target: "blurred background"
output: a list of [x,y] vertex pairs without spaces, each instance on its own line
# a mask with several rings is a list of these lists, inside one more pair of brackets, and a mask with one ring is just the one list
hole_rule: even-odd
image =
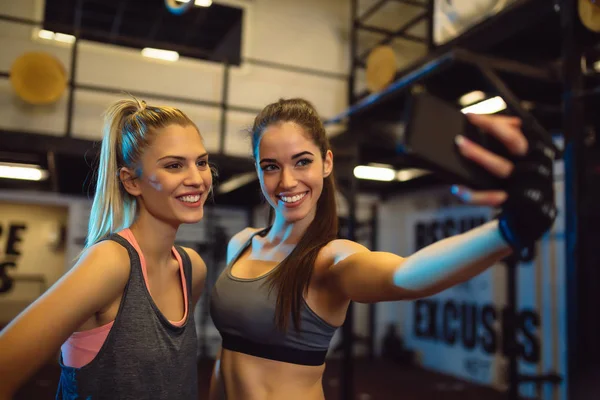
[[[553,228],[538,244],[533,261],[522,263],[502,262],[470,281],[424,300],[352,305],[345,326],[337,332],[329,353],[324,385],[327,399],[598,399],[599,288],[597,243],[600,160],[598,153],[600,57],[600,5],[593,0],[199,0],[184,13],[170,12],[164,0],[5,0],[0,6],[0,327],[5,326],[70,268],[85,241],[104,110],[110,103],[131,93],[151,104],[167,104],[184,110],[197,124],[219,172],[214,201],[207,203],[205,217],[199,224],[182,226],[177,243],[197,249],[208,265],[207,289],[196,307],[201,393],[203,399],[220,339],[207,311],[210,288],[224,267],[227,241],[245,226],[265,227],[267,214],[250,156],[249,127],[260,108],[280,98],[303,97],[312,102],[322,116],[334,150],[342,237],[354,239],[374,250],[390,251],[405,256],[437,240],[468,230],[492,218],[494,209],[461,205],[451,197],[448,182],[410,158],[403,149],[409,95],[425,90],[454,104],[465,112],[514,114],[543,129],[562,152],[555,166],[555,185],[559,216]],[[54,359],[19,392],[17,399],[53,399],[60,371]]]

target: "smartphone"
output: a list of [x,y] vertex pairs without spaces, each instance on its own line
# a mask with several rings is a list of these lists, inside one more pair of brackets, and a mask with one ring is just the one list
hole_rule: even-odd
[[411,96],[408,103],[407,121],[404,139],[405,152],[419,163],[421,167],[428,169],[445,180],[452,184],[461,184],[473,189],[486,190],[502,189],[504,181],[492,174],[482,167],[461,155],[455,142],[456,135],[462,135],[498,155],[510,159],[510,154],[504,145],[498,140],[471,124],[458,107],[454,105],[427,93],[419,93]]

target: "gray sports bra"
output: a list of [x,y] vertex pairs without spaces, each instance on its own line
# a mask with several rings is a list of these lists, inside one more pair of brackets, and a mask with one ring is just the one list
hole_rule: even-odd
[[269,359],[303,365],[323,365],[331,339],[337,329],[323,320],[303,301],[300,316],[300,331],[297,331],[292,322],[286,333],[281,331],[275,326],[276,290],[270,292],[266,279],[279,265],[268,273],[253,279],[235,278],[231,273],[232,266],[246,249],[250,246],[255,235],[259,234],[264,235],[269,228],[253,234],[227,266],[218,279],[211,293],[211,317],[222,338],[222,347],[229,350]]

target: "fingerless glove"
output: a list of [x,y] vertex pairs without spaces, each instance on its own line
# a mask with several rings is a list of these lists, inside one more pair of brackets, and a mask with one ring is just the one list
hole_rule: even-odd
[[533,249],[536,241],[552,227],[557,214],[554,195],[553,165],[556,155],[554,149],[545,144],[540,140],[529,141],[529,148],[526,155],[513,158],[514,164],[513,171],[506,181],[504,186],[508,195],[507,201],[503,204],[501,212],[498,217],[499,223],[499,229],[503,237],[515,252],[517,257],[522,261],[530,261],[533,257]]

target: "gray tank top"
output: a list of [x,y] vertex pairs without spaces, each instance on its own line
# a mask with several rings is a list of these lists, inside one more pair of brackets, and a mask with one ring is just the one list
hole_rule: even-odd
[[312,311],[306,302],[302,303],[300,315],[300,331],[296,330],[294,324],[290,324],[287,332],[280,331],[275,325],[276,289],[269,293],[269,285],[265,280],[277,267],[263,276],[253,279],[237,278],[231,274],[231,268],[240,256],[251,244],[253,237],[257,234],[264,234],[266,229],[253,234],[227,266],[218,279],[211,293],[211,317],[222,338],[222,347],[229,350],[269,359],[304,365],[323,365],[331,339],[337,328],[329,324]]
[[139,256],[133,246],[125,239],[117,234],[106,239],[116,241],[128,250],[131,263],[131,273],[123,294],[118,313],[111,329],[102,347],[95,358],[88,364],[80,368],[75,368],[63,365],[62,356],[59,360],[61,372],[56,399],[100,400],[105,399],[133,400],[154,399],[152,400],[198,400],[197,363],[197,338],[195,328],[191,289],[192,272],[190,260],[185,250],[176,245],[176,249],[182,259],[188,296],[188,318],[181,327],[173,326],[157,307],[147,289],[143,276]]

